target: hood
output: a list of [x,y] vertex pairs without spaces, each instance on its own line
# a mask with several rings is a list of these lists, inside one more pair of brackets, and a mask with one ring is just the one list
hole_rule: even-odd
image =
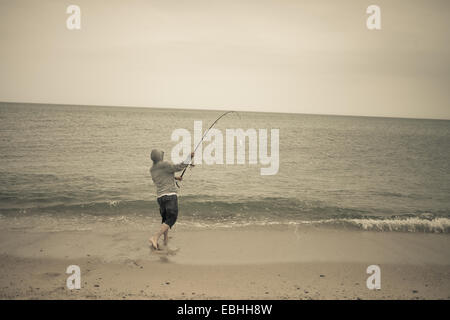
[[151,152],[151,160],[155,163],[156,163],[163,160],[164,154],[164,152],[160,150],[154,149]]

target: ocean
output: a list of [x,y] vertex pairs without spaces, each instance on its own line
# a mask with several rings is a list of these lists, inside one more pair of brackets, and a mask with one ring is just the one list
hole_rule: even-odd
[[[219,165],[198,164],[187,171],[179,195],[180,212],[177,225],[189,228],[225,228],[258,225],[301,225],[387,232],[411,232],[450,233],[450,121],[412,119],[296,114],[237,112],[222,118],[214,128],[224,131],[229,128],[279,129],[279,169],[277,175],[260,175],[261,164]],[[13,103],[0,103],[0,229],[91,230],[109,221],[111,228],[117,227],[145,229],[160,220],[154,187],[149,174],[151,149],[164,149],[167,161],[176,142],[171,140],[172,131],[182,127],[193,133],[194,121],[203,121],[203,128],[207,128],[223,111],[188,110],[122,107],[76,106]]]

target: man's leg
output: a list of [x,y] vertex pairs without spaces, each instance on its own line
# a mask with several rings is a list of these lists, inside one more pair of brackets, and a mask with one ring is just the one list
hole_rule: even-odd
[[[175,223],[177,219],[178,213],[178,200],[176,195],[171,195],[167,200],[165,208],[166,210],[166,221],[165,221],[168,225],[172,227]],[[164,245],[167,246],[169,241],[168,232],[169,234],[169,230],[168,228],[164,234]]]
[[158,241],[162,234],[168,233],[169,227],[170,226],[164,223],[161,226],[160,230],[152,237],[149,240],[154,248],[157,249],[159,249],[158,245]]
[[167,246],[168,244],[169,239],[168,236],[169,229],[167,229],[164,233],[164,245]]

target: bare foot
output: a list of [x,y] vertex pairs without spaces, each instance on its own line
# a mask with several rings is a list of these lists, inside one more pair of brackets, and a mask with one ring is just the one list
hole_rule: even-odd
[[155,237],[151,237],[149,240],[150,243],[153,249],[158,250],[159,248]]

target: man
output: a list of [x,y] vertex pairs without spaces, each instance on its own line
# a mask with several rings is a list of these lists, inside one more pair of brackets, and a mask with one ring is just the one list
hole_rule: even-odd
[[[177,188],[175,184],[175,180],[181,181],[181,177],[175,177],[174,173],[182,170],[189,165],[190,161],[185,161],[176,165],[164,160],[163,162],[164,152],[159,150],[153,149],[151,152],[151,159],[154,163],[150,169],[151,176],[153,181],[156,186],[157,196],[157,201],[159,205],[162,219],[162,224],[160,230],[148,240],[154,249],[159,249],[158,242],[159,238],[164,234],[164,245],[167,246],[168,242],[168,231],[176,222],[178,214],[178,209]],[[190,155],[191,159],[195,156],[193,151]]]

